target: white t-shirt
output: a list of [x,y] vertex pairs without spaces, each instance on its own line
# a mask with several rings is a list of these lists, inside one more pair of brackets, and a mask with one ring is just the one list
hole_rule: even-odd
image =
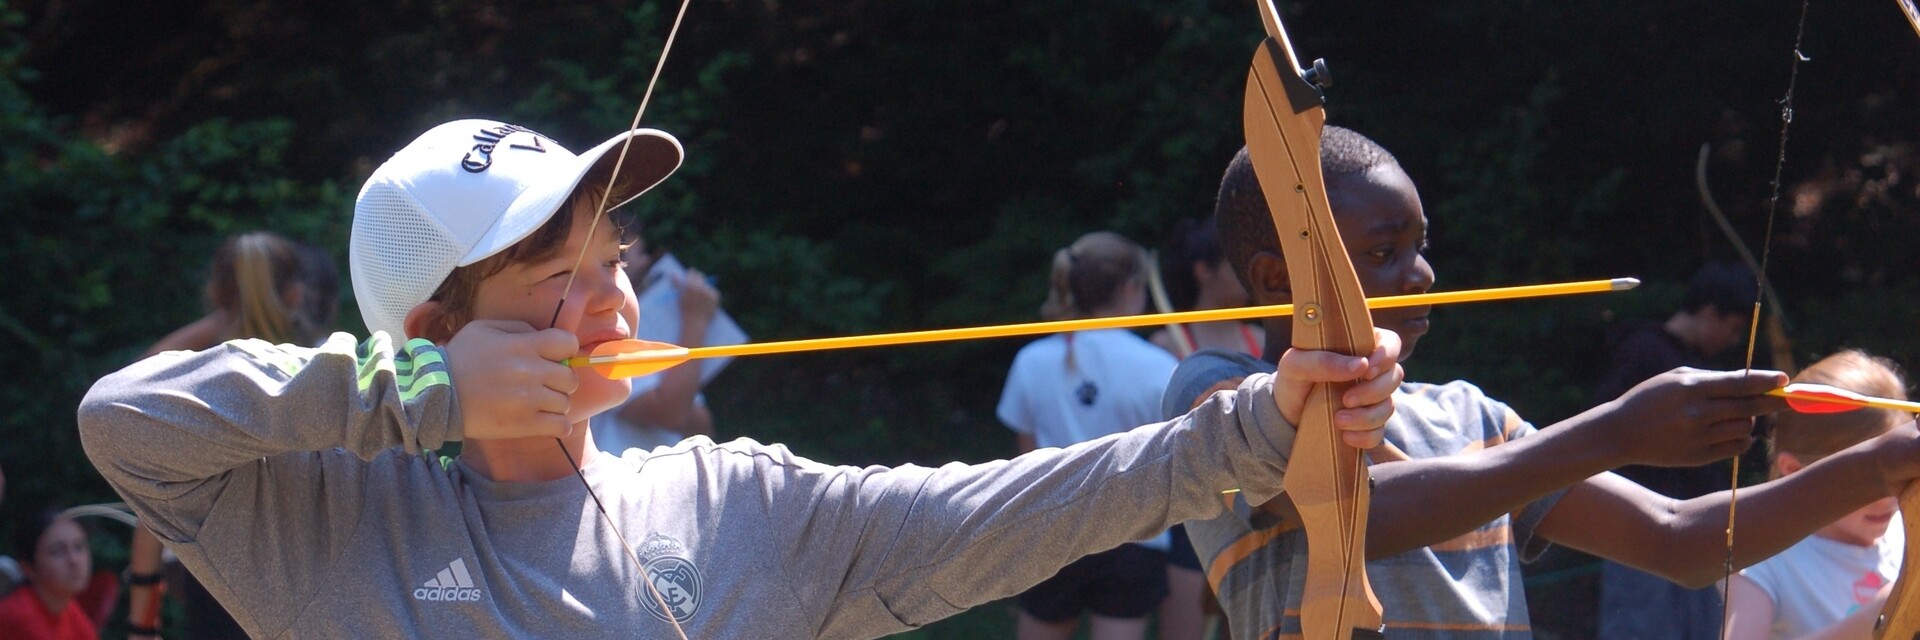
[[[1052,335],[1030,343],[1020,350],[1010,371],[997,410],[998,418],[1013,431],[1033,436],[1037,448],[1064,447],[1160,422],[1160,400],[1178,360],[1165,350],[1121,328]],[[1171,538],[1165,533],[1136,543],[1142,546],[1166,552]],[[1072,366],[1067,362],[1071,350]]]
[[1010,371],[997,410],[998,418],[1013,431],[1032,436],[1037,447],[1063,447],[1160,421],[1159,402],[1177,361],[1171,354],[1128,331],[1113,329],[1052,335],[1022,347]]
[[1901,565],[1904,546],[1904,530],[1900,513],[1896,513],[1886,533],[1874,545],[1862,547],[1813,535],[1775,556],[1741,571],[1742,575],[1753,581],[1774,602],[1773,638],[1799,637],[1830,626],[1873,600],[1881,588],[1896,578]]

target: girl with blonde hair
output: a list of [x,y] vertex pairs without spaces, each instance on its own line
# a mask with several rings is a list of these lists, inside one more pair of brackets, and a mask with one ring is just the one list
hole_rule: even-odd
[[[1778,555],[1743,570],[1728,582],[1728,640],[1867,637],[1901,566],[1905,535],[1895,498],[1887,496],[1829,524]],[[1814,414],[1783,412],[1775,417],[1772,476],[1778,479],[1856,444],[1882,436],[1911,416],[1888,410],[1868,408],[1844,413]],[[1905,385],[1893,362],[1853,349],[1826,357],[1795,376],[1795,382],[1824,384],[1872,396],[1906,399]]]

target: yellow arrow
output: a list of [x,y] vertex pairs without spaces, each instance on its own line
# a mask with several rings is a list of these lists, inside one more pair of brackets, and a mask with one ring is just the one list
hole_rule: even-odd
[[[723,357],[733,357],[1033,335],[1115,328],[1130,328],[1172,323],[1192,323],[1292,315],[1293,305],[1262,306],[1000,325],[691,348],[643,340],[620,340],[601,344],[589,355],[571,357],[562,362],[573,367],[592,367],[604,376],[614,379],[652,374],[690,360]],[[1521,286],[1368,298],[1367,307],[1374,309],[1490,301],[1630,290],[1641,283],[1635,277],[1565,283]]]

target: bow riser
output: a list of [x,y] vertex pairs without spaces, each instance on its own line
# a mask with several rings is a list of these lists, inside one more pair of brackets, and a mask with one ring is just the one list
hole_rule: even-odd
[[[1318,143],[1325,118],[1318,90],[1301,76],[1270,3],[1262,2],[1270,35],[1255,56],[1248,79],[1244,122],[1249,155],[1271,212],[1287,264],[1295,307],[1292,347],[1364,356],[1374,351],[1371,320],[1363,294],[1336,227],[1324,192]],[[1341,442],[1333,428],[1333,416],[1348,385],[1317,385],[1306,400],[1283,488],[1298,511],[1309,549],[1301,609],[1302,634],[1308,638],[1380,637],[1382,610],[1365,573],[1364,543],[1371,486],[1359,452]]]

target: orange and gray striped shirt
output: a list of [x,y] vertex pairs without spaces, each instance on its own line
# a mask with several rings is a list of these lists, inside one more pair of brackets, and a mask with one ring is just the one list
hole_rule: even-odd
[[[1388,639],[1532,638],[1520,566],[1546,549],[1547,541],[1533,535],[1534,529],[1564,492],[1556,492],[1457,538],[1389,557],[1369,559],[1366,571],[1384,611]],[[1300,638],[1299,608],[1306,564],[1305,533],[1250,506],[1236,495],[1229,514],[1210,520],[1187,522],[1189,535],[1237,638]],[[1395,413],[1386,426],[1386,439],[1413,458],[1437,457],[1474,451],[1534,433],[1536,429],[1502,403],[1488,398],[1471,383],[1457,381],[1445,384],[1404,383],[1395,394]],[[1188,406],[1220,382],[1274,369],[1273,365],[1239,354],[1202,352],[1184,361],[1169,383],[1165,407]]]

